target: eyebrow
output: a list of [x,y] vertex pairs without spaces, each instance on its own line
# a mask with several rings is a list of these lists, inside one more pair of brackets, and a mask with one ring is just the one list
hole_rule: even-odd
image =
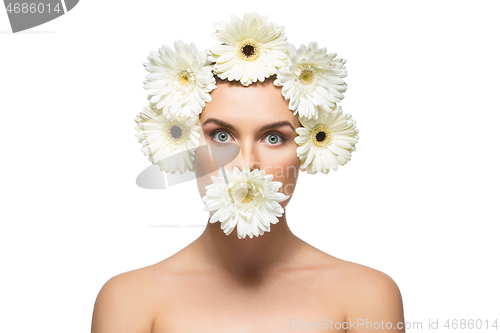
[[[261,128],[261,131],[272,128],[275,128],[283,126],[289,126],[295,133],[295,129],[293,126],[290,122],[285,120],[286,121],[281,121],[273,123],[266,125]],[[209,123],[215,123],[228,128],[235,131],[235,127],[227,123],[215,118],[209,118],[203,123],[203,127],[204,126]]]

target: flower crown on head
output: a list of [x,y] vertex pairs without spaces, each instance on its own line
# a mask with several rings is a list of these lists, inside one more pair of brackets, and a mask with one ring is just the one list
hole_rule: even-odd
[[275,74],[274,85],[282,87],[282,94],[289,103],[289,108],[298,118],[303,127],[296,128],[297,155],[300,160],[300,170],[313,174],[320,172],[328,174],[330,169],[337,170],[339,165],[345,165],[350,159],[359,137],[356,122],[337,105],[343,98],[347,87],[344,78],[347,74],[344,59],[337,58],[335,53],[328,54],[326,48],[318,48],[316,41],[296,48],[287,41],[283,27],[267,21],[267,17],[248,12],[242,19],[232,15],[230,20],[214,24],[215,31],[211,36],[222,43],[200,52],[194,45],[176,41],[173,50],[164,44],[157,52],[151,52],[144,65],[148,73],[143,87],[147,90],[149,103],[137,117],[136,137],[143,146],[142,150],[152,163],[160,166],[165,172],[194,171],[194,150],[198,147],[199,131],[198,121],[205,104],[211,101],[210,92],[217,87],[214,74],[223,80],[239,81],[244,87],[258,81],[263,82]]

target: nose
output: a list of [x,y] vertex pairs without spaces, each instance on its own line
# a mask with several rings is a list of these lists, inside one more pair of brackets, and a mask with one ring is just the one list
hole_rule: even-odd
[[245,167],[243,166],[248,165],[251,171],[255,169],[261,169],[258,153],[258,148],[256,143],[251,139],[242,139],[239,143],[240,151],[233,164],[233,168],[235,166],[241,171]]

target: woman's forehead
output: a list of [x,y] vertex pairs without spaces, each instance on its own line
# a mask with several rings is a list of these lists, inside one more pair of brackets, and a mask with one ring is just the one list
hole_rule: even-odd
[[275,122],[281,120],[287,120],[296,127],[300,126],[297,116],[293,116],[293,112],[289,108],[289,104],[282,95],[281,88],[274,85],[269,79],[264,82],[257,82],[245,87],[238,83],[223,81],[217,82],[217,88],[211,92],[212,101],[206,104],[204,109],[200,115],[200,120],[202,125],[207,118],[217,118],[230,122],[250,121],[262,123]]

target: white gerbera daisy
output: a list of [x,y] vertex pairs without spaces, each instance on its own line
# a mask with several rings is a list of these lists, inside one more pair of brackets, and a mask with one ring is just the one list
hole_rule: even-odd
[[267,22],[267,16],[260,16],[256,13],[248,13],[244,15],[243,20],[233,15],[230,22],[225,21],[213,24],[216,31],[212,36],[224,44],[210,47],[208,60],[216,63],[213,68],[214,72],[222,79],[227,79],[230,81],[239,80],[243,86],[247,86],[253,82],[258,80],[262,82],[271,75],[276,74],[278,68],[286,64],[287,40],[284,33],[284,28],[273,23]]
[[339,58],[335,58],[332,62],[331,64],[333,68],[333,69],[338,77],[343,78],[347,76],[347,71],[345,67],[346,59]]
[[175,116],[171,114],[164,115],[162,111],[152,106],[145,106],[143,110],[136,118],[136,136],[143,145],[142,152],[149,157],[149,161],[154,164],[158,164],[161,170],[172,173],[179,171],[183,173],[187,170],[194,171],[194,155],[199,143],[198,141],[200,137],[198,122],[198,116],[194,117]]
[[277,192],[283,183],[276,181],[270,181],[274,178],[272,174],[266,175],[264,170],[253,169],[251,173],[248,165],[246,165],[241,173],[235,166],[232,172],[224,170],[219,172],[219,177],[212,176],[213,184],[206,186],[207,194],[201,199],[206,205],[203,210],[212,211],[217,210],[209,220],[212,223],[221,221],[221,227],[226,235],[229,235],[236,226],[238,238],[242,238],[263,235],[265,231],[270,231],[270,223],[274,224],[279,221],[277,217],[281,217],[284,210],[278,202],[286,200],[290,196]]
[[278,74],[274,84],[278,86],[282,86],[282,93],[286,100],[289,100],[289,107],[294,113],[292,114],[310,118],[317,118],[320,111],[328,113],[344,97],[342,93],[345,92],[347,87],[343,79],[347,74],[344,65],[346,61],[342,59],[334,60],[337,54],[327,54],[326,48],[318,49],[317,42],[311,42],[308,46],[302,45],[297,50],[290,44],[288,50],[290,56],[288,65],[283,67],[278,70]]
[[148,57],[149,62],[144,64],[146,70],[152,74],[145,75],[147,79],[144,83],[144,88],[148,90],[148,98],[155,107],[166,113],[170,112],[174,115],[180,115],[192,117],[199,115],[206,103],[212,101],[209,92],[216,88],[215,79],[212,72],[212,67],[206,65],[208,55],[206,51],[198,52],[197,48],[192,43],[188,45],[180,41],[174,43],[175,51],[165,45],[156,52],[152,51]]
[[297,136],[294,140],[297,144],[297,155],[301,161],[300,167],[302,171],[306,171],[311,174],[321,172],[328,174],[330,169],[337,170],[339,165],[345,165],[351,158],[351,154],[355,149],[355,145],[358,140],[358,131],[356,128],[356,121],[352,120],[350,114],[343,114],[340,106],[337,106],[328,113],[320,113],[318,119],[311,119],[299,117],[299,120],[303,126],[296,129]]

